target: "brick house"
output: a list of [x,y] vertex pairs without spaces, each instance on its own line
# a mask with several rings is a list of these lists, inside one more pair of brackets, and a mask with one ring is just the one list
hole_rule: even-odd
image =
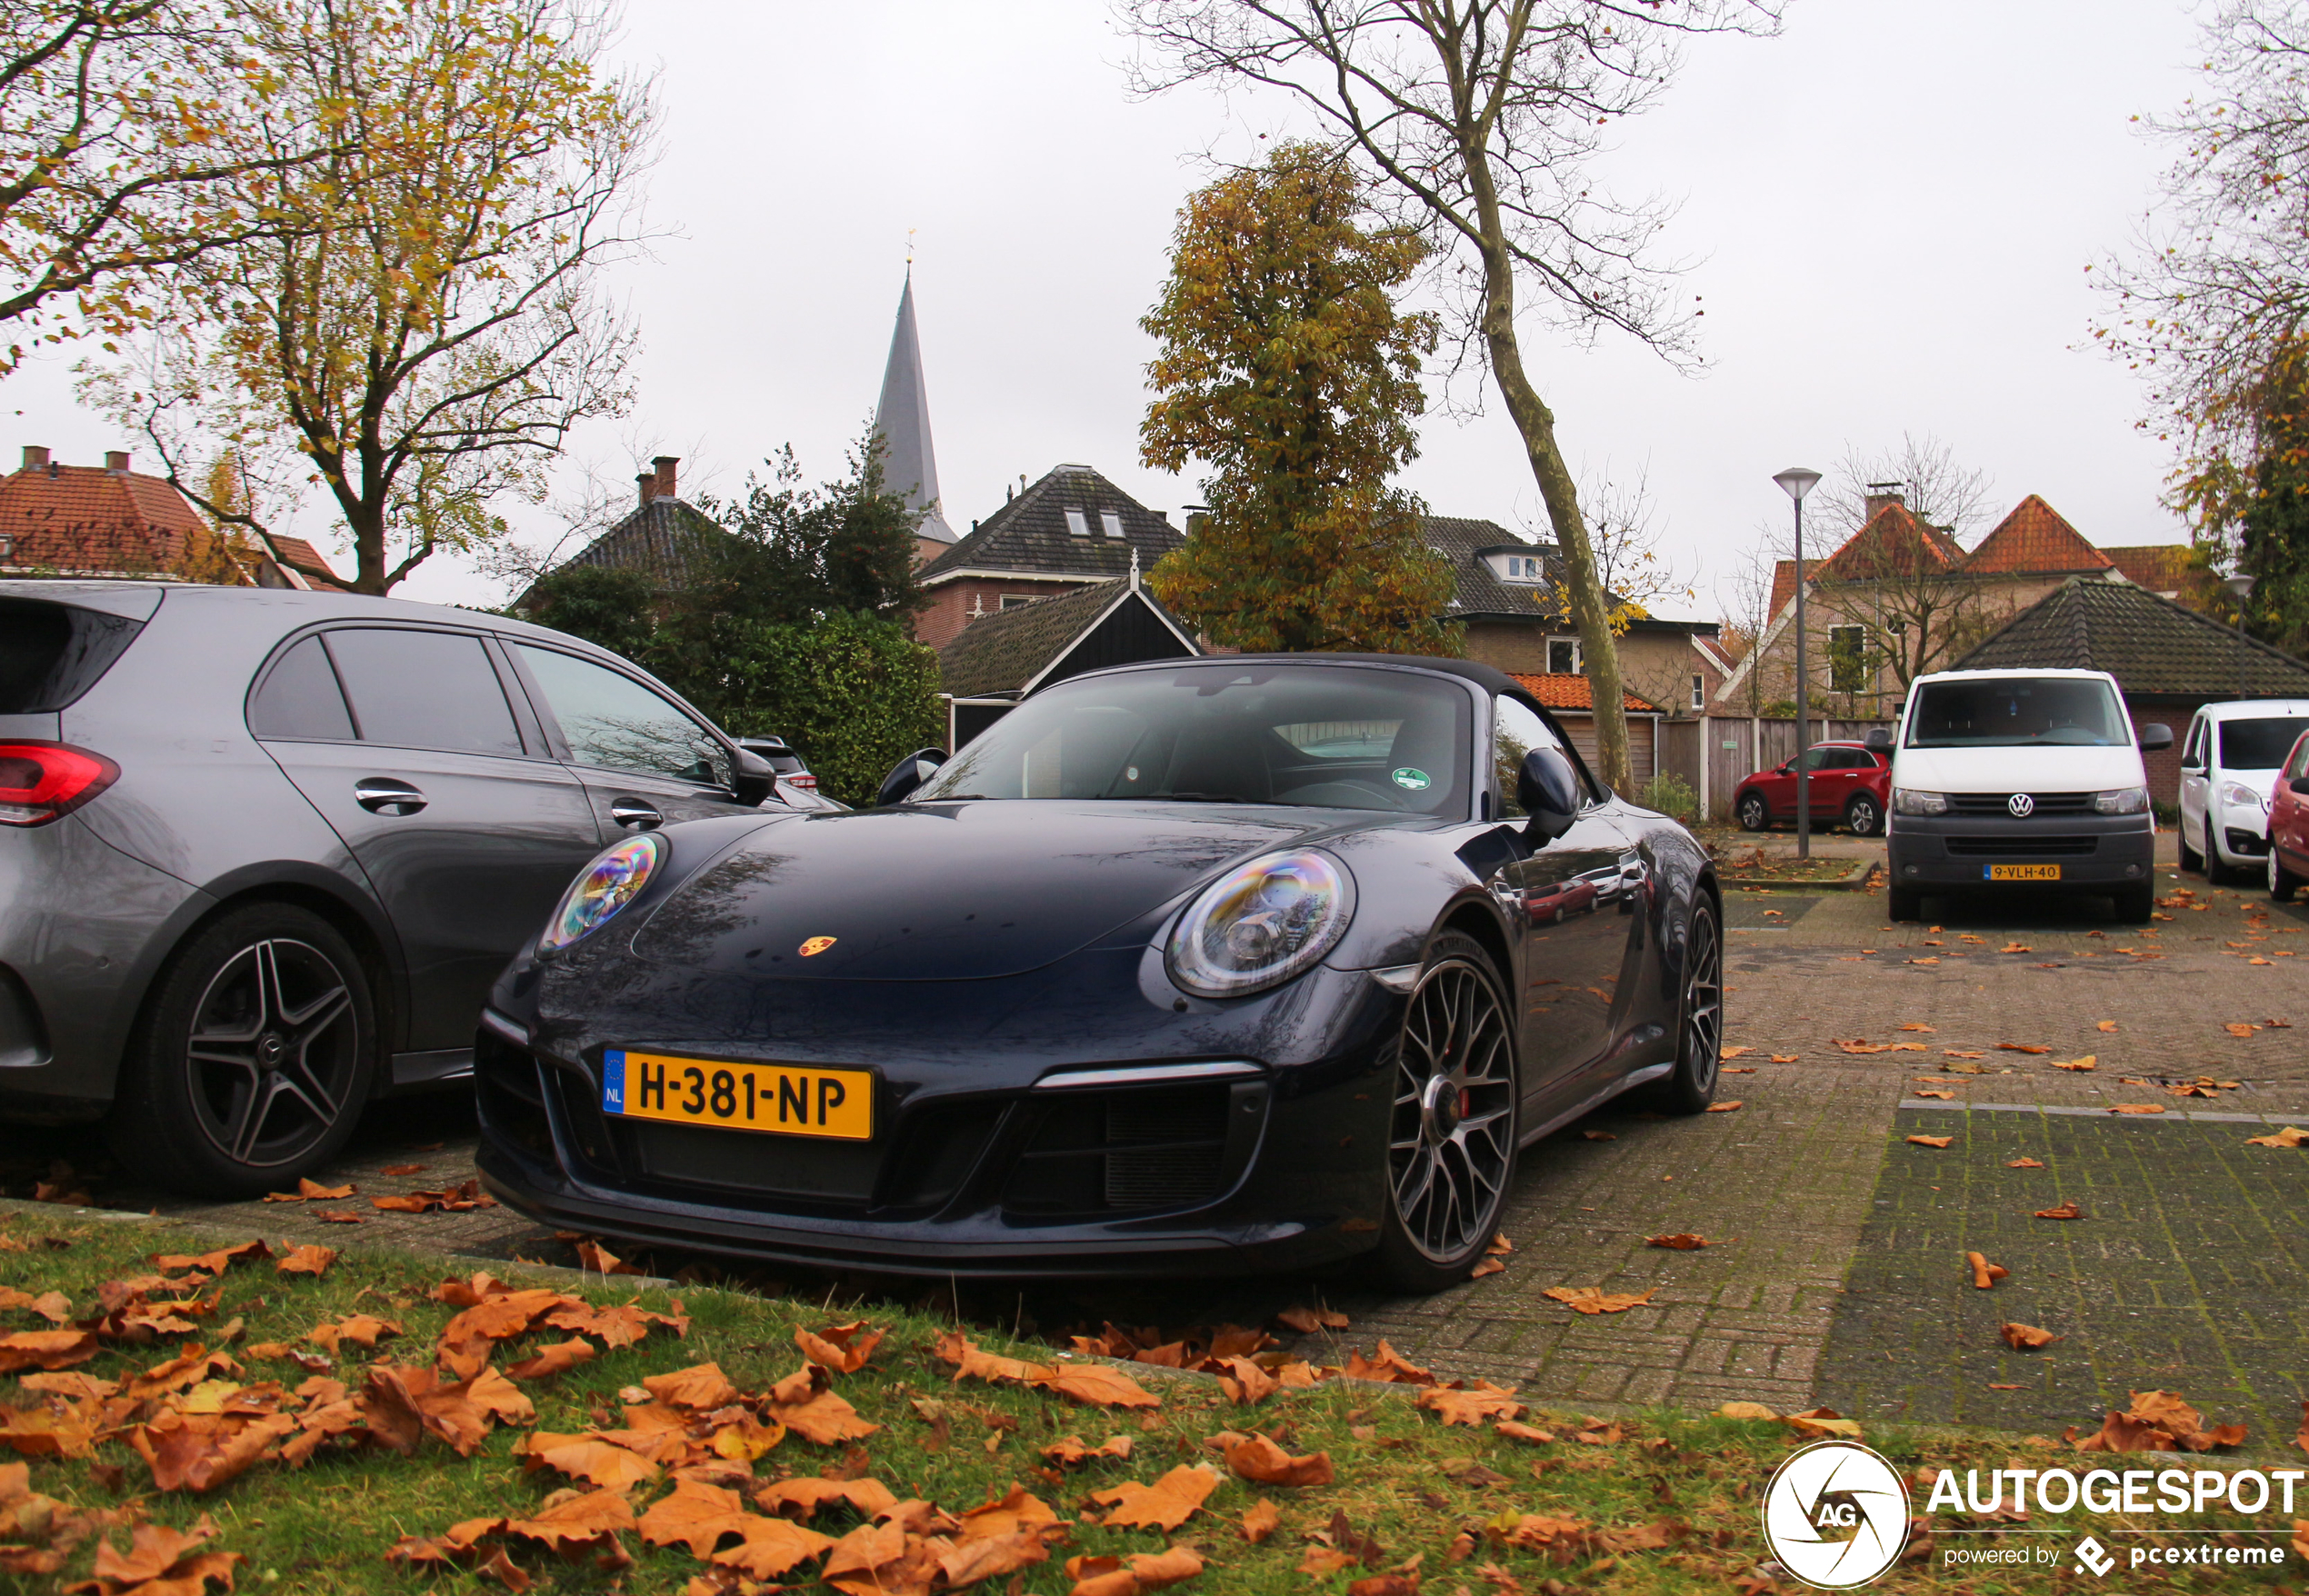
[[[1560,601],[1560,556],[1556,546],[1524,540],[1490,520],[1425,515],[1421,523],[1422,541],[1452,564],[1456,586],[1446,617],[1464,622],[1465,656],[1510,673],[1581,680],[1583,662],[1578,633]],[[1654,715],[1686,716],[1698,713],[1734,668],[1717,647],[1718,623],[1643,615],[1630,621],[1617,641],[1624,687]]]
[[1949,667],[1958,669],[2085,669],[2109,672],[2117,680],[2134,727],[2159,722],[2173,728],[2174,745],[2144,753],[2153,799],[2163,805],[2177,803],[2180,744],[2196,708],[2206,703],[2249,698],[2309,698],[2309,663],[2131,582],[2112,582],[2104,577],[2071,576]]
[[1061,464],[1007,500],[1004,506],[919,568],[918,577],[933,602],[915,621],[915,636],[941,651],[978,618],[1127,576],[1135,567],[1143,573],[1184,541],[1163,514],[1147,510],[1087,464]]
[[[656,456],[651,471],[636,474],[637,501],[635,508],[557,568],[582,565],[641,572],[661,591],[680,585],[689,578],[696,541],[702,534],[726,534],[721,524],[678,496],[678,457]],[[535,584],[509,606],[517,613],[529,616],[536,609]]]
[[[1869,494],[1861,527],[1805,570],[1807,683],[1812,704],[1844,718],[1874,718],[1895,713],[1913,675],[1941,670],[2071,580],[2133,586],[2136,572],[2169,599],[2184,591],[2186,545],[2098,548],[2038,494],[2025,495],[1975,548],[1966,552],[1948,531],[1915,515],[1898,491]],[[1777,561],[1766,621],[1759,641],[1713,698],[1717,713],[1735,715],[1794,699],[1794,564]]]
[[21,468],[0,478],[0,577],[138,577],[290,589],[340,589],[342,584],[303,575],[281,563],[281,558],[327,570],[326,561],[307,540],[271,534],[270,548],[243,534],[221,536],[168,480],[134,472],[127,452],[108,452],[103,467],[67,465],[55,460],[45,446],[25,446]]

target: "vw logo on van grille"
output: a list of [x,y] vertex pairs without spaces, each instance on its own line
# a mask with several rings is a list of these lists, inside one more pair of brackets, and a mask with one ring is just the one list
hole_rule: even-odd
[[2017,793],[2009,797],[2007,806],[2011,813],[2017,818],[2025,818],[2032,814],[2035,806],[2033,796],[2026,793]]

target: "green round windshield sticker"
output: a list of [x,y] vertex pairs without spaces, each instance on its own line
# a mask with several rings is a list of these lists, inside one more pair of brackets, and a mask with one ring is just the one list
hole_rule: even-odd
[[1430,784],[1430,779],[1425,772],[1414,768],[1406,767],[1394,770],[1392,773],[1392,780],[1400,786],[1414,791],[1425,790]]

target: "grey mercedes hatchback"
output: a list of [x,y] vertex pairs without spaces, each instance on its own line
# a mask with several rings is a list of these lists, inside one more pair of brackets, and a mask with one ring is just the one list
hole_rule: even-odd
[[184,1190],[237,1196],[290,1184],[339,1150],[371,1097],[466,1076],[485,993],[518,945],[539,933],[564,889],[597,852],[640,829],[755,807],[775,793],[774,773],[662,684],[616,655],[555,631],[477,612],[344,594],[137,582],[0,581],[0,1117],[44,1124],[101,1120],[116,1152],[143,1175]]

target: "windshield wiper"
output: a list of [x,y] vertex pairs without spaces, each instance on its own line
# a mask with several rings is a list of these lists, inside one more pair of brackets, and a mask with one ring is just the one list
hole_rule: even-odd
[[1185,791],[1181,792],[1155,793],[1143,795],[1149,800],[1206,803],[1239,803],[1254,802],[1235,794]]

